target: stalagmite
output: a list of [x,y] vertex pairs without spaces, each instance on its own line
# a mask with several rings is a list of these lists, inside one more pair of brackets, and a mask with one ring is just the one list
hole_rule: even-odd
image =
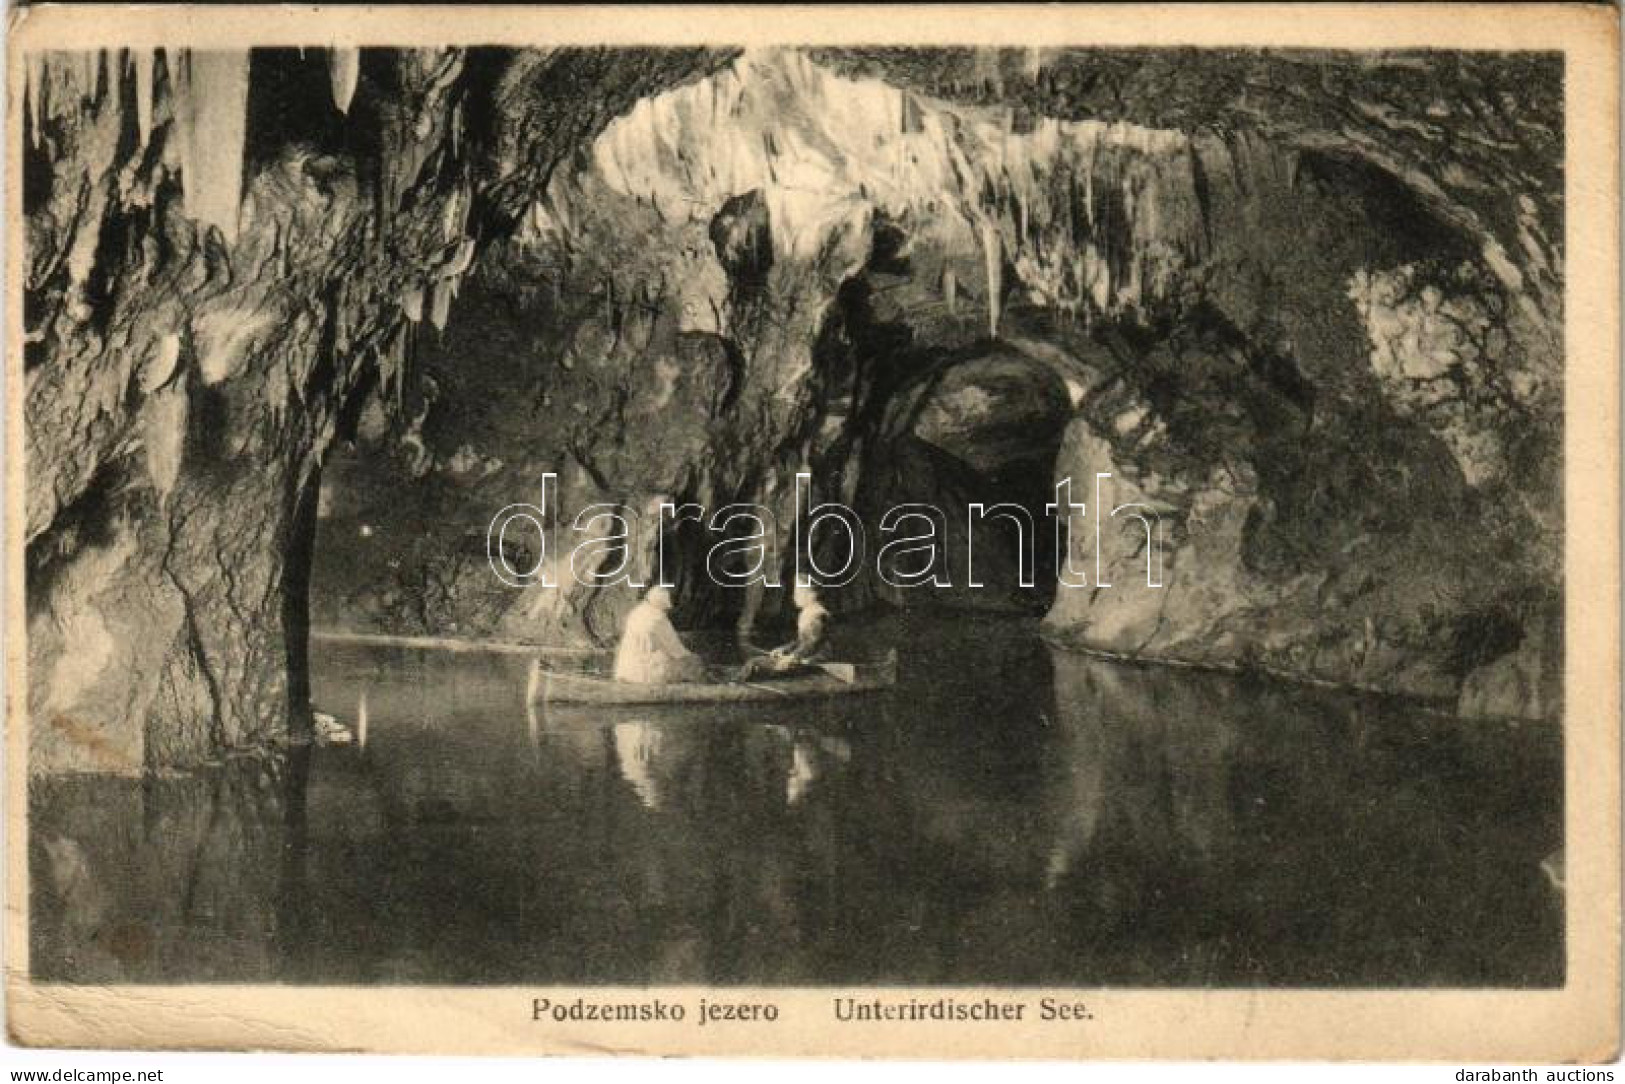
[[359,73],[359,48],[334,48],[329,51],[329,74],[334,103],[340,112],[347,115],[357,85]]
[[189,51],[177,66],[185,73],[176,103],[177,125],[184,141],[183,190],[188,215],[219,228],[229,243],[236,239],[241,192],[249,66],[247,51]]

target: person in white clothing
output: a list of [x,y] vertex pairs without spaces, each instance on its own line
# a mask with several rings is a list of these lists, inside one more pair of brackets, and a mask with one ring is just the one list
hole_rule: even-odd
[[748,660],[740,671],[739,680],[748,681],[760,676],[793,674],[823,660],[826,655],[830,614],[823,605],[815,588],[809,582],[795,586],[792,599],[798,608],[796,640]]
[[664,586],[654,586],[626,617],[615,661],[614,676],[617,681],[640,684],[657,684],[706,681],[708,676],[703,660],[685,646],[672,624],[669,615],[672,604],[670,593]]

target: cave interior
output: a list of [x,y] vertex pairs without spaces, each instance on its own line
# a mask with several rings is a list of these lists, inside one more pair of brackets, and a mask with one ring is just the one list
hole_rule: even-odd
[[[1028,615],[1052,644],[1145,660],[1247,670],[1421,698],[1467,716],[1557,717],[1561,698],[1561,60],[1550,55],[1065,49],[314,49],[116,50],[29,58],[24,136],[28,631],[31,770],[136,772],[189,765],[308,733],[311,627],[605,646],[638,593],[622,585],[515,590],[491,574],[486,532],[493,512],[555,483],[558,535],[583,508],[670,496],[711,509],[742,502],[775,511],[767,561],[789,568],[796,471],[810,475],[813,499],[849,505],[873,540],[885,509],[915,503],[944,508],[947,586],[896,587],[866,566],[829,596],[837,614],[918,608]],[[694,630],[783,621],[787,590],[720,590],[707,581],[697,526],[678,531],[679,624]],[[1059,537],[1048,505],[1063,477],[1083,488],[1109,478],[1108,500],[1155,515],[1157,568],[1148,571],[1143,519]],[[1012,505],[1034,525],[1018,551],[1010,520],[965,518],[973,503]],[[1068,561],[1095,577],[1089,590],[1056,586]]]
[[[22,133],[27,704],[33,973],[66,981],[1195,983],[1562,983],[1562,841],[1563,68],[1560,54],[1063,48],[309,48],[210,52],[176,48],[27,54]],[[498,655],[396,654],[387,666],[337,635],[522,643],[567,653],[609,646],[639,591],[566,576],[576,519],[600,505],[642,510],[652,499],[770,511],[761,551],[783,584],[796,560],[797,474],[813,502],[847,507],[872,559],[825,596],[838,626],[901,648],[905,687],[846,716],[769,707],[745,725],[641,717],[574,727],[539,717]],[[687,520],[672,526],[679,627],[699,645],[778,636],[791,620],[786,588],[718,586],[705,562],[718,532]],[[889,510],[940,508],[944,585],[889,582],[873,563]],[[492,516],[517,501],[543,505],[540,533],[501,535],[498,556],[557,572],[557,587],[503,583],[491,567]],[[1062,536],[1050,507],[1066,479],[1091,520]],[[343,718],[356,744],[313,747],[318,708]],[[601,548],[610,564],[647,539]]]

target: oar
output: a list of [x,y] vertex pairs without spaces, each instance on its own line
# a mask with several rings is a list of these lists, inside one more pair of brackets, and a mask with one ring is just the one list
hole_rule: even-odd
[[734,679],[732,683],[748,688],[756,690],[769,692],[782,697],[786,697],[791,695],[788,691],[771,686],[737,679]]
[[[726,682],[759,691],[769,692],[781,697],[791,695],[788,691],[759,683],[744,680],[738,677],[728,676]],[[760,654],[768,653],[747,643],[743,646],[748,650]]]
[[[845,684],[854,684],[857,679],[857,668],[855,664],[834,662],[803,662],[802,665],[818,669]],[[748,642],[744,642],[745,649],[758,655],[769,655],[773,653]]]

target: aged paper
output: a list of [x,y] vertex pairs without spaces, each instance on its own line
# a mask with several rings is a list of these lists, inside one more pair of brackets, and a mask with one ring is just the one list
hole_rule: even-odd
[[526,1054],[1599,1061],[1617,1054],[1619,1018],[1618,14],[1602,6],[1252,5],[788,8],[32,7],[12,15],[8,50],[7,995],[12,1040],[35,1046]]

